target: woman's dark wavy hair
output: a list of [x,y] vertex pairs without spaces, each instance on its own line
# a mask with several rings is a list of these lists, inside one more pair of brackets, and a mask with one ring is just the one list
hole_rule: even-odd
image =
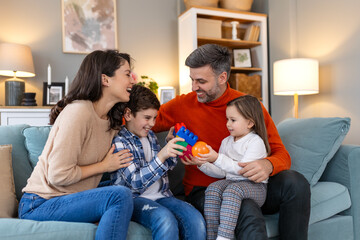
[[259,101],[256,97],[249,95],[245,95],[234,99],[229,102],[228,102],[227,106],[235,106],[239,113],[246,119],[251,121],[255,124],[252,128],[253,131],[261,137],[264,142],[267,152],[268,156],[270,155],[271,151],[271,150],[268,139],[267,132],[264,119],[263,112],[261,105]]
[[[71,84],[68,94],[62,99],[51,109],[50,118],[50,125],[53,125],[60,112],[69,104],[76,100],[89,100],[93,102],[99,100],[102,96],[102,73],[112,78],[115,74],[115,71],[127,62],[128,62],[131,68],[131,58],[129,54],[124,53],[120,53],[116,50],[105,50],[107,51],[97,50],[87,55],[83,61],[78,71],[76,76]],[[122,122],[124,106],[125,103],[118,102],[120,103],[115,104],[108,114],[111,129],[120,129]]]

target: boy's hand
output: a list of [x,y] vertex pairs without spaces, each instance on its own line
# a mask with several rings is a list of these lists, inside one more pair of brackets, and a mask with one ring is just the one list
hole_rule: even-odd
[[174,130],[174,126],[172,126],[169,131],[166,137],[166,142],[170,142],[169,141],[175,138],[175,136],[173,134]]
[[205,154],[198,153],[200,157],[197,158],[202,162],[204,162],[204,161],[212,163],[215,162],[218,157],[218,153],[214,150],[213,150],[211,146],[207,145],[205,146],[209,149],[209,153]]
[[126,167],[130,165],[132,160],[133,160],[133,156],[129,151],[127,148],[116,153],[113,153],[115,149],[115,145],[113,143],[110,149],[101,163],[104,171],[102,172],[112,172],[118,170],[118,169]]
[[157,155],[161,162],[165,162],[166,159],[170,157],[175,157],[179,155],[180,155],[184,154],[177,149],[180,149],[186,152],[186,148],[180,145],[176,144],[176,142],[183,141],[185,140],[182,138],[176,137],[169,141],[161,150]]

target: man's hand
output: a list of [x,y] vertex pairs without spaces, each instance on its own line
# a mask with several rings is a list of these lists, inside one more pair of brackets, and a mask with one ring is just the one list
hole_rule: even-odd
[[273,170],[273,168],[272,164],[269,160],[265,159],[259,159],[261,160],[256,160],[251,162],[241,163],[239,161],[238,165],[243,168],[238,172],[238,173],[246,177],[250,180],[258,183],[263,181],[267,179],[269,177]]

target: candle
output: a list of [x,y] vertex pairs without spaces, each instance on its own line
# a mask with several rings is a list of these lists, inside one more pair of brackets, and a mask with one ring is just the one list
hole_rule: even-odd
[[48,77],[47,75],[48,79],[47,78],[48,81],[48,86],[51,86],[51,67],[49,63],[48,68]]
[[66,96],[68,92],[69,82],[68,76],[66,76],[65,81],[65,94]]

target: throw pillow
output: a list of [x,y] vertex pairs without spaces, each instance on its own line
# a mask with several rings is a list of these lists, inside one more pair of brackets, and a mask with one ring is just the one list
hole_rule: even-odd
[[15,193],[15,188],[13,175],[12,160],[11,154],[12,152],[12,145],[0,145],[0,203],[0,218],[9,218],[16,217],[17,213],[17,201]]
[[309,118],[307,119],[288,119],[278,124],[277,128],[281,138],[292,159],[291,169],[295,170],[303,174],[310,184],[315,186],[324,171],[327,164],[337,151],[349,130],[351,118]]
[[35,167],[38,161],[38,157],[40,156],[42,152],[48,137],[49,133],[51,129],[51,126],[45,126],[37,127],[33,126],[31,127],[24,128],[24,129],[22,133],[25,138],[25,146],[28,152],[29,159],[31,163],[32,167]]

